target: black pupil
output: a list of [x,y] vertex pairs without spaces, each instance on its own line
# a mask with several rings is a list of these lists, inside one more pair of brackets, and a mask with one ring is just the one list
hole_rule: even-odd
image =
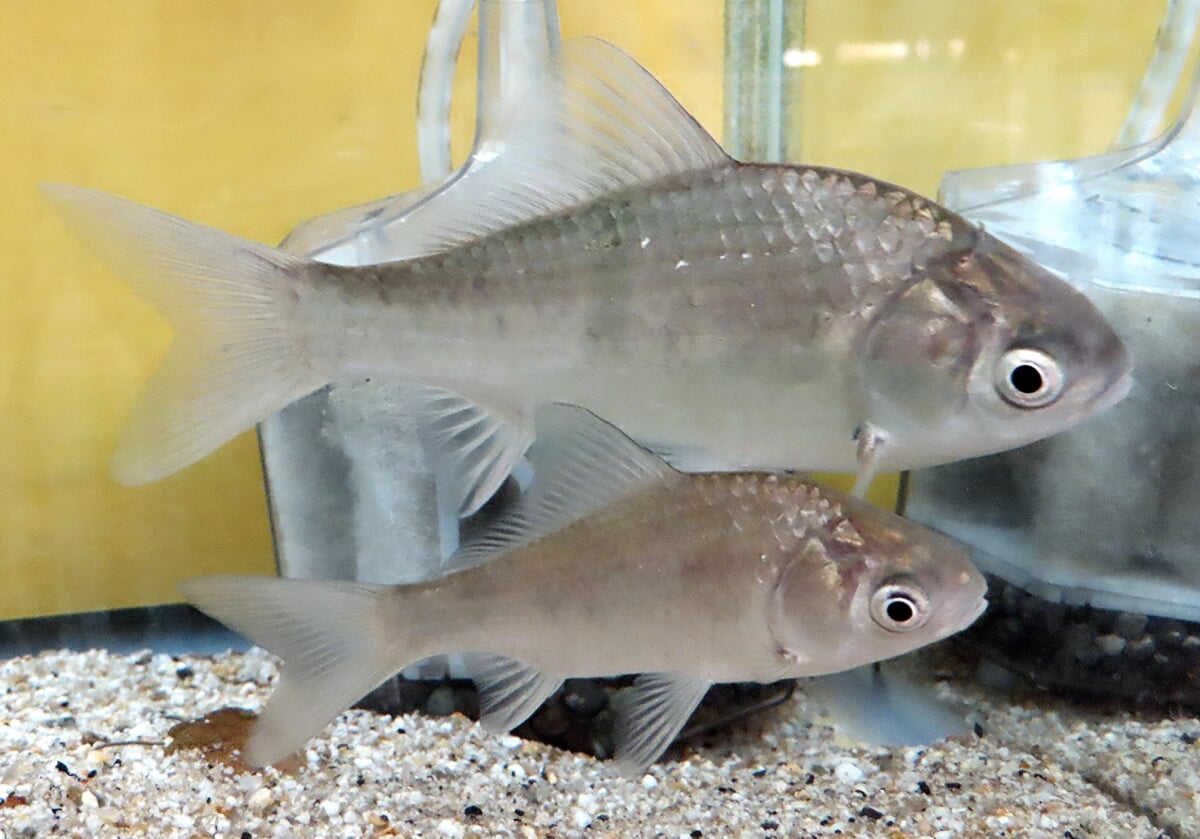
[[1015,367],[1010,374],[1010,382],[1015,390],[1026,395],[1032,395],[1038,393],[1043,387],[1043,376],[1037,368],[1028,364],[1022,364]]
[[893,598],[886,604],[885,611],[889,619],[899,624],[907,623],[912,620],[915,615],[914,605],[906,599],[900,598]]

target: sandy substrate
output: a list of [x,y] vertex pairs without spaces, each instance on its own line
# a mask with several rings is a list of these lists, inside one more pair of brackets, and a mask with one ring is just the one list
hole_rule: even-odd
[[1200,721],[1012,698],[978,688],[976,680],[955,679],[944,664],[907,665],[938,679],[940,693],[959,702],[981,732],[925,748],[864,748],[842,742],[832,727],[813,722],[803,688],[784,706],[739,729],[676,749],[642,778],[622,778],[601,762],[516,738],[491,736],[464,718],[385,717],[362,711],[348,712],[308,746],[295,772],[244,773],[197,750],[166,751],[170,727],[226,706],[256,709],[269,693],[276,660],[257,650],[206,657],[156,654],[50,653],[0,662],[0,836],[300,837],[421,836],[603,837],[826,836],[915,837],[1200,837]]

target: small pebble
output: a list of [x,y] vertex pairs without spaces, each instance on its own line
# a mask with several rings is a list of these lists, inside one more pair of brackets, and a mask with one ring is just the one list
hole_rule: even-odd
[[[867,749],[836,740],[830,727],[807,722],[807,699],[800,693],[760,731],[706,736],[669,755],[646,776],[624,780],[607,763],[508,735],[498,738],[463,717],[381,716],[357,709],[341,715],[306,745],[299,774],[245,771],[190,751],[163,754],[164,732],[180,719],[197,719],[223,708],[260,709],[277,677],[277,661],[257,648],[245,654],[138,658],[101,652],[53,653],[0,661],[0,683],[17,689],[4,695],[6,718],[0,730],[0,832],[16,837],[143,835],[167,838],[219,835],[232,839],[290,839],[303,836],[361,839],[376,835],[451,837],[511,836],[515,839],[656,835],[694,839],[704,836],[839,836],[843,839],[873,839],[880,836],[1084,836],[1084,825],[1104,825],[1104,835],[1156,836],[1144,812],[1178,828],[1172,835],[1200,837],[1198,735],[1195,719],[1136,712],[1082,714],[1047,697],[1017,702],[978,685],[968,671],[938,670],[939,692],[963,704],[968,718],[988,720],[987,739],[955,738],[916,748]],[[1138,809],[1107,796],[1083,775],[1128,792]],[[70,697],[72,728],[55,725],[60,699]],[[80,732],[150,745],[109,746]],[[183,687],[174,673],[182,665],[195,673]]]
[[271,789],[267,787],[261,787],[252,794],[248,802],[249,807],[253,810],[261,812],[270,806],[274,799]]
[[87,761],[92,764],[97,765],[107,765],[111,763],[113,759],[112,754],[106,750],[102,749],[93,749],[87,753]]
[[834,773],[836,778],[843,783],[852,784],[862,780],[865,776],[863,770],[853,762],[841,762],[835,768]]
[[437,824],[437,829],[440,834],[444,836],[451,837],[451,839],[459,839],[464,836],[465,830],[461,823],[448,819],[443,819]]
[[1103,654],[1113,656],[1117,655],[1123,651],[1126,645],[1126,639],[1114,634],[1106,634],[1096,638],[1095,643],[1097,647]]
[[582,808],[574,807],[571,812],[572,821],[576,829],[582,830],[588,827],[593,822],[593,816]]

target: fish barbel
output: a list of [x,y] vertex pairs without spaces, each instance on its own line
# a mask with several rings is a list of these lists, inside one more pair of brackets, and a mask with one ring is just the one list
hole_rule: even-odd
[[796,468],[859,472],[926,466],[1011,448],[1071,427],[1128,391],[1131,360],[1121,341],[1085,296],[966,220],[918,194],[859,174],[821,167],[743,163],[731,159],[651,75],[616,48],[592,38],[565,44],[558,70],[512,115],[506,141],[481,144],[460,176],[421,202],[396,226],[407,258],[379,265],[343,267],[310,261],[98,192],[56,184],[44,189],[71,227],[173,323],[177,338],[129,419],[112,464],[116,479],[131,485],[157,479],[195,461],[291,402],[331,382],[376,376],[420,385],[437,473],[457,476],[448,492],[466,515],[488,498],[532,439],[532,413],[539,403],[566,402],[587,406],[685,470]]
[[617,709],[616,758],[624,771],[643,771],[672,741],[712,682],[761,681],[836,672],[903,653],[965,628],[983,611],[986,585],[960,546],[904,519],[845,494],[790,477],[760,473],[682,474],[582,408],[552,404],[539,409],[530,457],[535,473],[528,490],[492,526],[450,560],[459,570],[428,582],[398,586],[224,575],[187,581],[180,591],[199,608],[285,659],[285,667],[248,744],[247,759],[259,765],[275,762],[298,748],[345,708],[402,667],[431,655],[464,652],[480,691],[482,722],[492,730],[508,731],[529,716],[568,677],[642,673]]

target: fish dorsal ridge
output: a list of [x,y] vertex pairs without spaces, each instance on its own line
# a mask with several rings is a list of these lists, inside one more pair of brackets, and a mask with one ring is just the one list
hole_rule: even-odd
[[477,538],[466,544],[447,562],[451,568],[469,567],[555,531],[639,489],[681,475],[656,456],[640,447],[616,428],[583,408],[562,404],[549,404],[538,409],[534,419],[535,439],[527,454],[534,471],[532,482],[518,501]]
[[530,85],[526,96],[504,116],[505,123],[487,139],[479,139],[464,166],[441,188],[396,222],[401,251],[395,258],[410,258],[440,252],[490,233],[581,204],[622,188],[652,182],[670,175],[710,168],[730,160],[720,146],[651,74],[617,47],[596,38],[586,37],[567,40],[544,84]]

